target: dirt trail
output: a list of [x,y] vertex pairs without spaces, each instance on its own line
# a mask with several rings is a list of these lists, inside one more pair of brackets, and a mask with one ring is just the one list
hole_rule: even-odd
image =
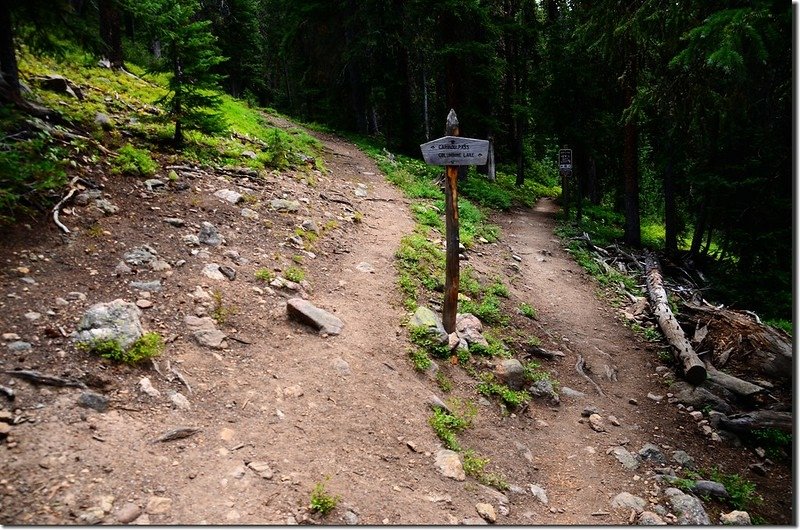
[[[342,335],[324,338],[286,318],[285,293],[266,294],[253,272],[273,262],[303,217],[261,211],[270,221],[246,225],[236,209],[208,197],[220,179],[193,183],[192,195],[126,194],[114,198],[131,217],[85,220],[107,229],[107,244],[94,248],[98,236],[84,231],[65,242],[52,226],[5,237],[1,330],[33,342],[33,351],[3,357],[0,369],[26,368],[75,377],[93,375],[112,404],[105,414],[75,406],[80,390],[39,387],[15,380],[16,401],[8,407],[18,419],[0,456],[0,522],[10,524],[120,523],[130,519],[139,524],[293,524],[311,519],[330,524],[449,524],[480,521],[474,505],[486,501],[499,509],[498,524],[626,524],[630,511],[610,509],[611,498],[625,490],[649,499],[652,470],[626,471],[605,449],[623,443],[634,452],[646,442],[660,443],[665,453],[680,447],[703,463],[706,446],[689,417],[665,402],[650,402],[646,393],[663,390],[653,369],[655,353],[642,345],[595,294],[596,287],[569,258],[553,235],[555,206],[543,200],[536,209],[498,215],[503,241],[471,251],[469,264],[492,278],[503,270],[512,295],[509,304],[528,303],[539,310],[538,324],[545,347],[566,352],[562,360],[544,363],[564,386],[583,392],[584,397],[563,397],[560,408],[538,399],[522,414],[503,415],[495,403],[482,402],[475,425],[459,436],[464,445],[491,459],[490,470],[501,472],[514,487],[505,496],[470,479],[462,483],[441,476],[433,464],[440,443],[428,425],[428,396],[439,391],[435,383],[410,365],[393,260],[401,237],[413,229],[407,200],[383,178],[373,162],[351,145],[328,135],[321,135],[330,176],[320,176],[316,189],[293,177],[281,177],[254,193],[265,205],[270,198],[303,195],[311,198],[302,213],[320,222],[341,217],[342,203],[329,200],[335,194],[363,213],[363,222],[345,226],[321,238],[315,256],[304,259],[311,303],[336,314],[345,324]],[[175,338],[163,356],[184,373],[192,386],[192,393],[177,381],[167,382],[148,367],[133,369],[99,362],[50,332],[54,327],[73,329],[85,306],[119,297],[137,299],[124,280],[110,275],[122,250],[152,242],[172,263],[184,255],[189,263],[162,277],[165,290],[150,297],[156,305],[145,313],[145,327]],[[153,213],[162,216],[177,214],[212,220],[242,257],[236,282],[216,282],[201,275],[203,265]],[[231,312],[222,329],[230,338],[228,348],[214,352],[191,341],[181,322],[196,309],[188,295],[198,286],[215,291]],[[325,519],[307,513],[310,491],[327,477],[326,489],[343,500]],[[622,425],[597,434],[580,417],[588,404],[617,417]],[[53,308],[53,299],[70,291],[85,291],[88,300],[71,302],[75,310],[58,309],[36,321],[23,317],[27,310]],[[452,395],[475,400],[475,382],[457,366],[441,366],[456,384]],[[151,443],[160,434],[179,425],[200,428],[195,436],[166,443]],[[162,392],[160,399],[143,396],[136,385],[146,374]],[[574,369],[580,353],[604,396]],[[178,390],[192,403],[188,411],[174,407],[167,396]],[[37,283],[20,288],[18,266],[29,267]],[[538,484],[547,491],[547,506],[529,494],[529,484]],[[520,273],[511,271],[512,253],[522,257]],[[367,187],[366,199],[352,195],[359,183]],[[222,260],[223,248],[208,250],[210,259]],[[605,378],[607,365],[617,380]]]

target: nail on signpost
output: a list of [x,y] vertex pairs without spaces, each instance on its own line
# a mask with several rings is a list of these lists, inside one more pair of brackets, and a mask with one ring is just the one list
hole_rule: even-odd
[[446,269],[443,314],[443,325],[448,334],[455,331],[459,282],[459,252],[458,197],[457,188],[458,166],[469,165],[482,165],[487,163],[489,146],[488,140],[459,137],[459,124],[455,111],[451,109],[447,117],[446,126],[446,136],[420,145],[425,162],[432,165],[446,165],[445,211],[446,221]]

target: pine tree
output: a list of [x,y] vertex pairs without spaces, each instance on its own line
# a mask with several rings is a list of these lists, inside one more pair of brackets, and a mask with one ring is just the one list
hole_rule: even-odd
[[213,69],[225,61],[216,45],[216,40],[209,30],[210,21],[198,19],[199,3],[195,0],[156,0],[149,4],[154,21],[155,35],[161,43],[162,59],[159,64],[163,70],[171,72],[168,94],[158,101],[165,106],[169,119],[175,123],[174,142],[180,146],[185,138],[184,131],[194,130],[209,134],[220,134],[226,127],[218,109],[221,103],[219,94],[221,77]]

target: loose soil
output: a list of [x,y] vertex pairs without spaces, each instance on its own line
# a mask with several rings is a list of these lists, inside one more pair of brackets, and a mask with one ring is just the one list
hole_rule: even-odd
[[[3,349],[1,370],[27,369],[80,380],[111,400],[108,413],[77,406],[80,389],[34,385],[2,374],[0,384],[14,388],[17,399],[3,404],[15,417],[8,439],[0,445],[0,524],[118,523],[122,511],[144,509],[135,523],[148,524],[342,524],[355,516],[360,524],[449,524],[478,521],[475,503],[500,504],[500,493],[469,478],[462,483],[442,476],[433,464],[440,443],[429,426],[428,396],[442,393],[431,378],[415,371],[407,355],[406,315],[395,282],[394,254],[402,236],[414,229],[407,201],[353,145],[328,135],[316,134],[325,145],[325,172],[309,169],[276,173],[264,182],[226,180],[220,175],[189,180],[187,190],[169,184],[164,191],[147,192],[139,180],[106,174],[102,166],[89,176],[105,184],[105,196],[121,208],[112,217],[76,206],[61,216],[74,234],[62,235],[48,219],[33,220],[2,233],[2,292],[0,333],[16,333],[34,349],[16,354]],[[652,441],[667,454],[682,448],[707,470],[715,466],[755,482],[765,501],[756,511],[770,523],[786,524],[793,520],[791,464],[779,463],[763,478],[746,468],[758,458],[749,450],[709,441],[688,414],[664,400],[653,402],[646,394],[668,392],[661,374],[655,372],[660,349],[636,336],[553,235],[557,207],[544,199],[536,207],[495,215],[502,241],[470,249],[467,263],[486,278],[501,277],[512,292],[503,305],[512,312],[524,301],[539,311],[535,322],[515,314],[512,326],[541,338],[545,348],[565,352],[565,358],[541,362],[562,385],[586,394],[582,397],[563,397],[559,407],[540,399],[510,414],[494,402],[480,401],[473,426],[459,435],[461,444],[490,459],[487,468],[523,490],[536,483],[547,491],[548,505],[517,489],[507,493],[508,513],[496,521],[503,524],[628,524],[630,511],[611,508],[611,500],[623,490],[663,504],[662,486],[655,484],[650,463],[630,472],[605,451],[621,443],[633,452]],[[147,363],[137,367],[121,366],[77,350],[67,337],[89,305],[121,298],[131,301],[143,298],[128,281],[162,279],[163,290],[148,297],[154,306],[143,310],[143,325],[168,339],[168,347],[158,362],[163,371],[167,360],[183,374],[192,388],[161,376]],[[298,294],[270,288],[254,274],[263,267],[279,273],[295,265],[306,271],[308,300],[338,316],[346,324],[340,336],[324,337],[286,318],[286,299]],[[216,351],[196,345],[182,322],[199,308],[189,295],[199,286],[214,294],[229,347]],[[148,243],[174,268],[160,274],[140,268],[120,277],[113,272],[124,251]],[[215,224],[227,243],[194,256],[180,237],[197,231],[202,220]],[[459,366],[440,361],[440,369],[455,383],[451,395],[478,402],[475,383]],[[307,254],[287,241],[306,218],[326,229]],[[311,490],[320,482],[342,501],[328,516],[308,511]],[[213,196],[213,190],[238,186],[261,219],[244,219],[237,207]],[[606,421],[607,432],[594,432],[580,413],[589,405],[619,419],[619,428]],[[200,271],[211,261],[236,269],[234,281],[208,279]],[[181,440],[153,444],[158,435],[177,427],[196,427],[199,433]],[[302,200],[298,213],[273,213],[268,205],[274,197]],[[160,399],[142,394],[136,384],[146,375],[161,393]],[[189,411],[175,409],[167,396],[180,391],[192,404]],[[245,466],[251,462],[267,463],[274,474],[269,480]],[[602,394],[574,369],[579,355]],[[55,302],[74,290],[87,295],[64,306]],[[184,217],[188,226],[179,229],[162,222],[165,217]],[[707,503],[713,522],[725,507]],[[232,249],[245,259],[235,262],[222,254]],[[147,504],[155,497],[170,499],[160,507]],[[366,185],[367,197],[355,195],[357,185]],[[23,316],[33,310],[42,316],[32,322]],[[357,269],[362,261],[371,264],[373,273]],[[530,462],[519,445],[530,449]]]

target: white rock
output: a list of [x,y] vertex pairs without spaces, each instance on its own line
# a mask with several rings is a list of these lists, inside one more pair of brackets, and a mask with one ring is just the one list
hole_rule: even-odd
[[160,397],[161,395],[160,391],[153,387],[148,377],[144,377],[138,382],[141,392],[151,397],[156,398]]

